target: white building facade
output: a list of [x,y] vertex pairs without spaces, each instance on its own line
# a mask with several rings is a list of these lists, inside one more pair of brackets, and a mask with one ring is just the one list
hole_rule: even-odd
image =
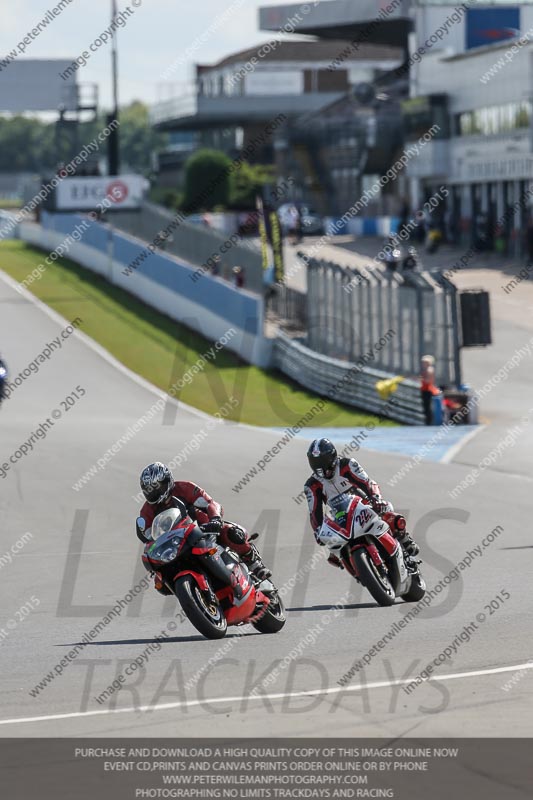
[[[467,8],[434,7],[418,8],[414,11],[416,23],[410,42],[411,64],[411,99],[405,105],[408,138],[414,138],[418,131],[436,120],[443,127],[443,135],[431,143],[408,167],[412,208],[418,208],[443,185],[449,188],[447,204],[441,215],[449,237],[464,244],[471,243],[513,255],[521,255],[525,248],[525,233],[530,220],[533,192],[533,148],[532,125],[533,71],[533,6],[515,4],[501,7],[501,17],[472,15]],[[484,44],[483,39],[497,38],[504,34],[507,38],[494,44]],[[448,21],[455,12],[455,22]]]

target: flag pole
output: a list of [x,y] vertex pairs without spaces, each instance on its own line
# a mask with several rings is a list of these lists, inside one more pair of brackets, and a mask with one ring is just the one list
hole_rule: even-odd
[[[115,28],[112,35],[112,78],[113,100],[113,110],[108,116],[108,125],[112,125],[112,131],[109,136],[108,155],[109,175],[119,175],[120,169],[119,126],[118,128],[119,116],[118,75],[118,58],[117,29]],[[111,23],[114,24],[117,16],[117,4],[116,0],[111,0]]]

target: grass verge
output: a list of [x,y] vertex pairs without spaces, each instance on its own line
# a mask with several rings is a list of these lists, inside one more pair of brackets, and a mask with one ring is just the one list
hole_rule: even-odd
[[[29,287],[37,297],[70,321],[80,316],[83,322],[80,328],[130,369],[166,391],[212,346],[211,342],[144,304],[133,296],[67,259],[60,259]],[[227,350],[220,350],[214,361],[208,361],[205,367],[180,394],[177,399],[213,415],[233,397],[239,402],[227,418],[255,425],[283,427],[294,425],[309,412],[318,398],[274,370],[263,370],[247,364]],[[0,243],[0,268],[18,282],[22,281],[43,261],[42,252],[21,242],[9,240]],[[308,424],[312,426],[351,427],[366,427],[369,423],[393,426],[394,422],[333,402],[329,402]]]

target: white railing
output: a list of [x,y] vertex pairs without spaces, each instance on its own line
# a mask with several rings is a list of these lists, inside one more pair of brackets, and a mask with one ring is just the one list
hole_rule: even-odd
[[152,124],[157,124],[169,120],[182,118],[196,115],[198,108],[198,97],[195,89],[191,89],[178,96],[167,100],[161,101],[152,106],[150,110],[150,120]]

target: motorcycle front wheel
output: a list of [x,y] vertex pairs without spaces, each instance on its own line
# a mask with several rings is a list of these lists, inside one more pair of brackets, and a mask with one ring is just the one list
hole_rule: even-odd
[[353,556],[357,571],[358,577],[362,584],[366,587],[373,598],[380,606],[390,606],[395,602],[396,596],[392,585],[388,579],[381,575],[366,549],[360,548],[354,552]]
[[219,639],[225,637],[227,630],[227,622],[221,607],[215,597],[215,603],[207,592],[201,590],[192,575],[184,575],[176,580],[173,588],[183,610],[195,628],[207,638],[212,639]]
[[418,571],[414,576],[413,574],[410,588],[408,592],[402,595],[402,599],[406,602],[417,602],[424,597],[426,590],[426,583]]

